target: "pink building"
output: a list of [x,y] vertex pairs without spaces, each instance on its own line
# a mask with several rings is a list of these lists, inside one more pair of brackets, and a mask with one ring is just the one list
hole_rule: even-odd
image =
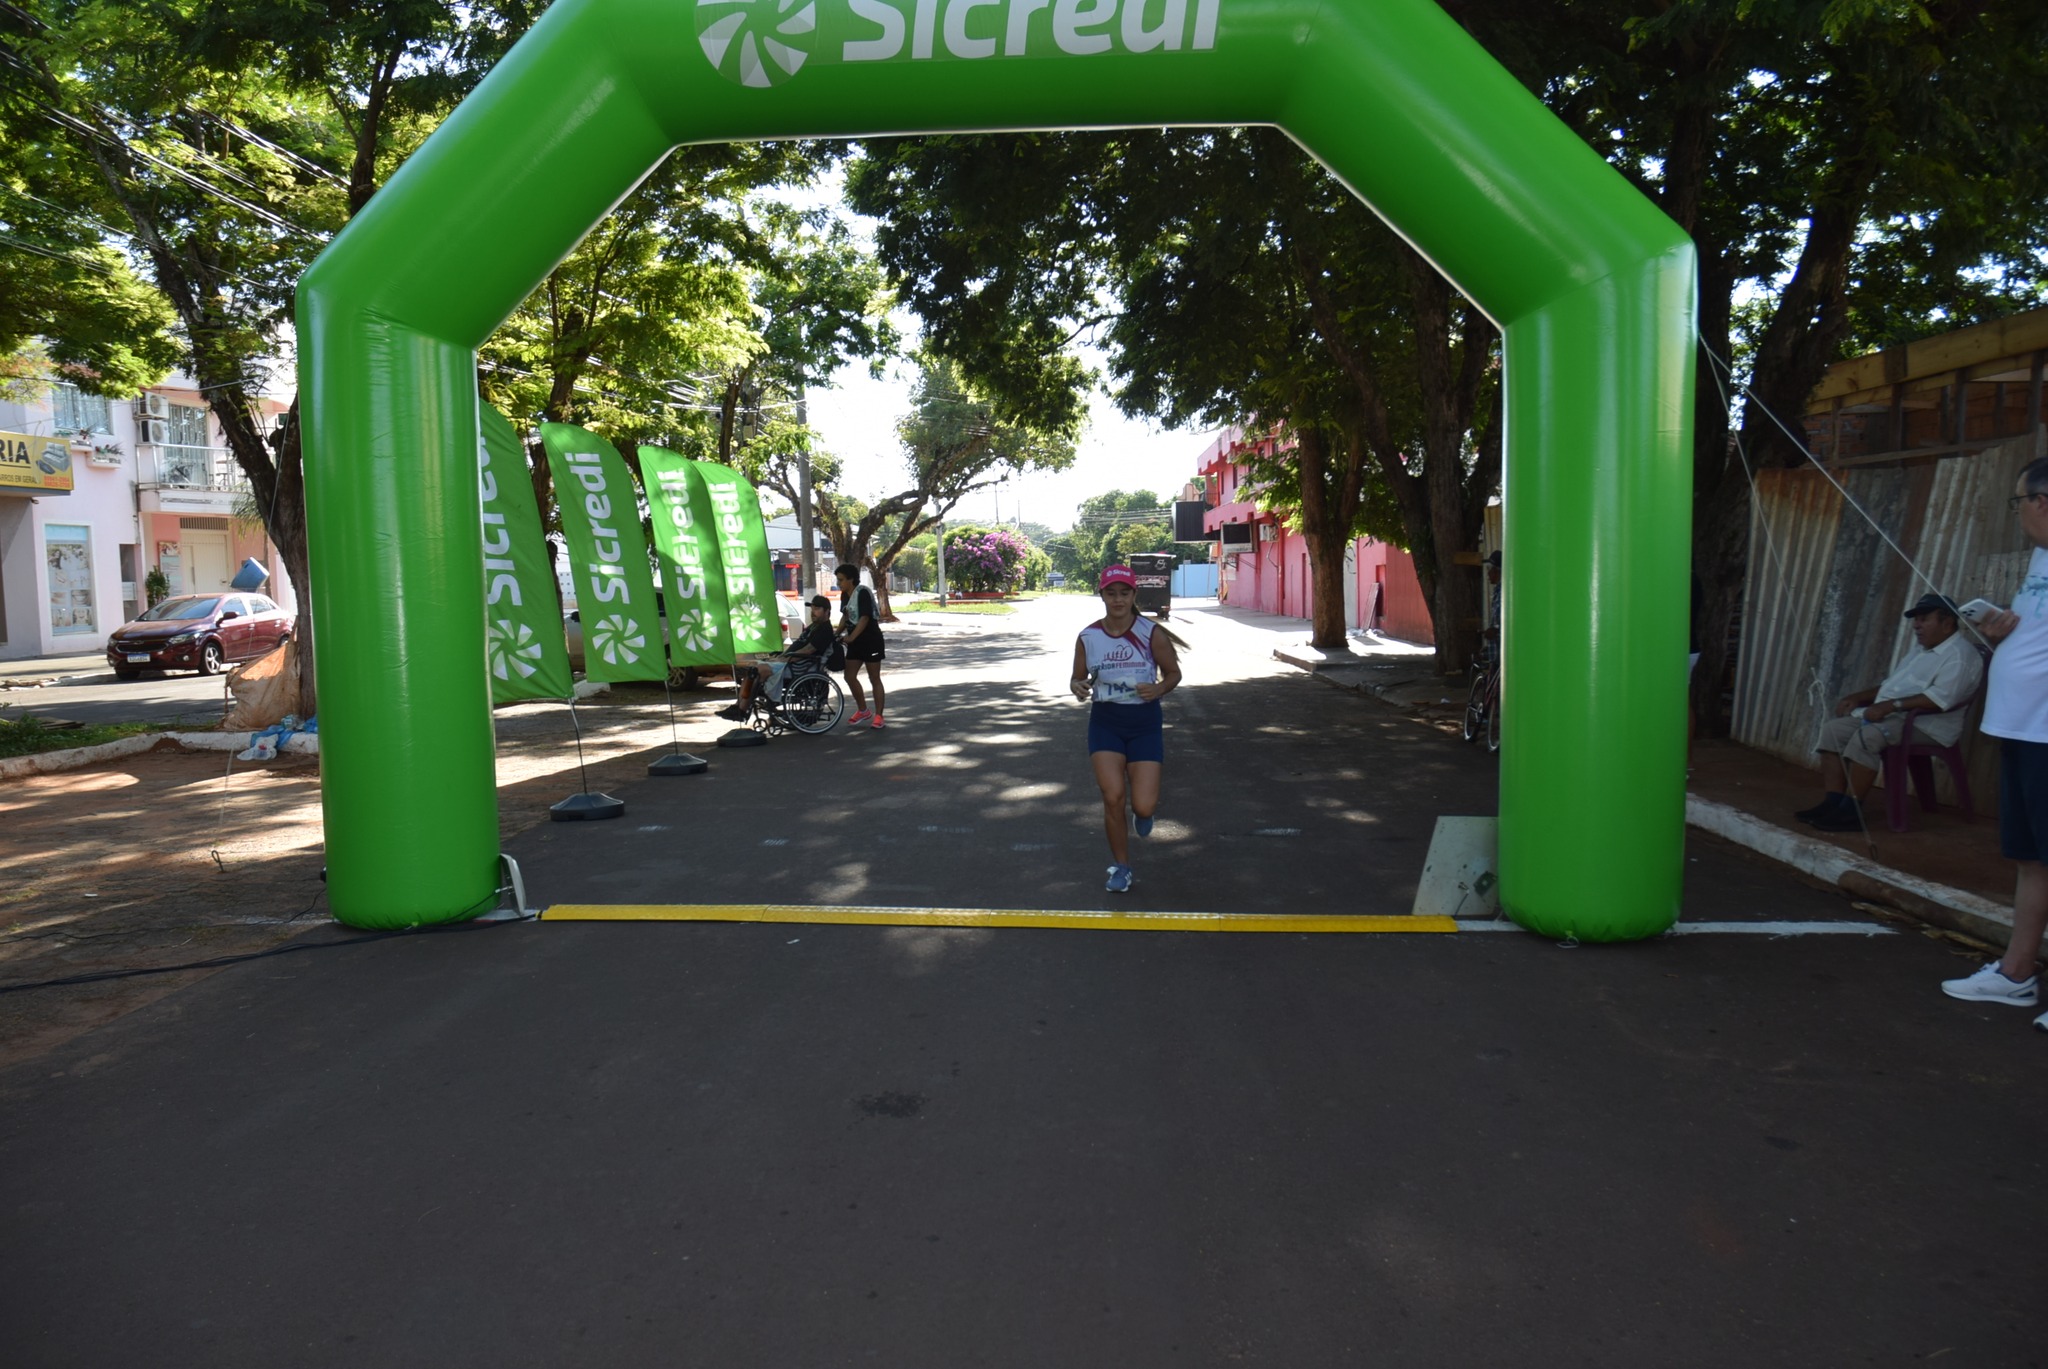
[[[1254,456],[1275,454],[1292,443],[1283,431],[1250,436],[1235,428],[1225,430],[1197,459],[1210,508],[1204,520],[1206,530],[1222,534],[1214,552],[1220,562],[1220,598],[1227,604],[1282,616],[1308,619],[1312,612],[1312,587],[1307,540],[1257,507],[1258,485],[1244,463]],[[1346,548],[1345,621],[1354,628],[1375,628],[1394,638],[1425,645],[1434,644],[1432,620],[1408,552],[1362,536]]]

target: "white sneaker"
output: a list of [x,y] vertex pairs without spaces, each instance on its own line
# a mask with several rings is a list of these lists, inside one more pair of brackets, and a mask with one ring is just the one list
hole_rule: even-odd
[[2044,1013],[2034,1019],[2034,1025],[2037,1030],[2048,1032],[2048,1013]]
[[2037,976],[2031,976],[2023,981],[2012,981],[2001,972],[1996,962],[1984,966],[1968,977],[1944,981],[1941,986],[1946,995],[1960,1000],[2006,1004],[2014,1006],[2034,1006],[2037,1001]]

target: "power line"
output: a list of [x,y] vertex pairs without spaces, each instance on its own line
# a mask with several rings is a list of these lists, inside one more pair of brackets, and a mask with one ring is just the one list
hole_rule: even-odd
[[[39,97],[29,96],[27,101],[41,111],[45,117],[60,128],[121,150],[139,161],[155,166],[186,184],[254,216],[281,231],[324,241],[330,235],[290,221],[263,207],[251,203],[142,148],[110,128],[116,122],[109,111],[92,101],[83,101],[87,108],[99,116],[110,127],[96,127]],[[180,139],[173,139],[187,154],[254,188],[258,187]],[[35,78],[38,74],[35,68],[0,46],[0,59]]]
[[1,232],[0,241],[31,253],[77,266],[111,277],[117,274],[103,264],[37,245]]

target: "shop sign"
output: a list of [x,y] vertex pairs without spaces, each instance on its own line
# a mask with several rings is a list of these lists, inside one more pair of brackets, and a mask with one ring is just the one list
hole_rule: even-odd
[[72,455],[65,438],[53,436],[33,436],[21,433],[0,431],[0,493],[69,494],[73,489]]

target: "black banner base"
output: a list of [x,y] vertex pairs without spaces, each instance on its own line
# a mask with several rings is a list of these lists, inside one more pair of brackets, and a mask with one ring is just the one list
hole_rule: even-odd
[[708,761],[700,757],[685,753],[672,753],[656,760],[648,765],[647,772],[650,776],[677,776],[704,773],[708,768]]
[[624,801],[607,794],[583,792],[570,796],[550,807],[551,819],[558,822],[571,821],[590,821],[622,817],[626,806]]

